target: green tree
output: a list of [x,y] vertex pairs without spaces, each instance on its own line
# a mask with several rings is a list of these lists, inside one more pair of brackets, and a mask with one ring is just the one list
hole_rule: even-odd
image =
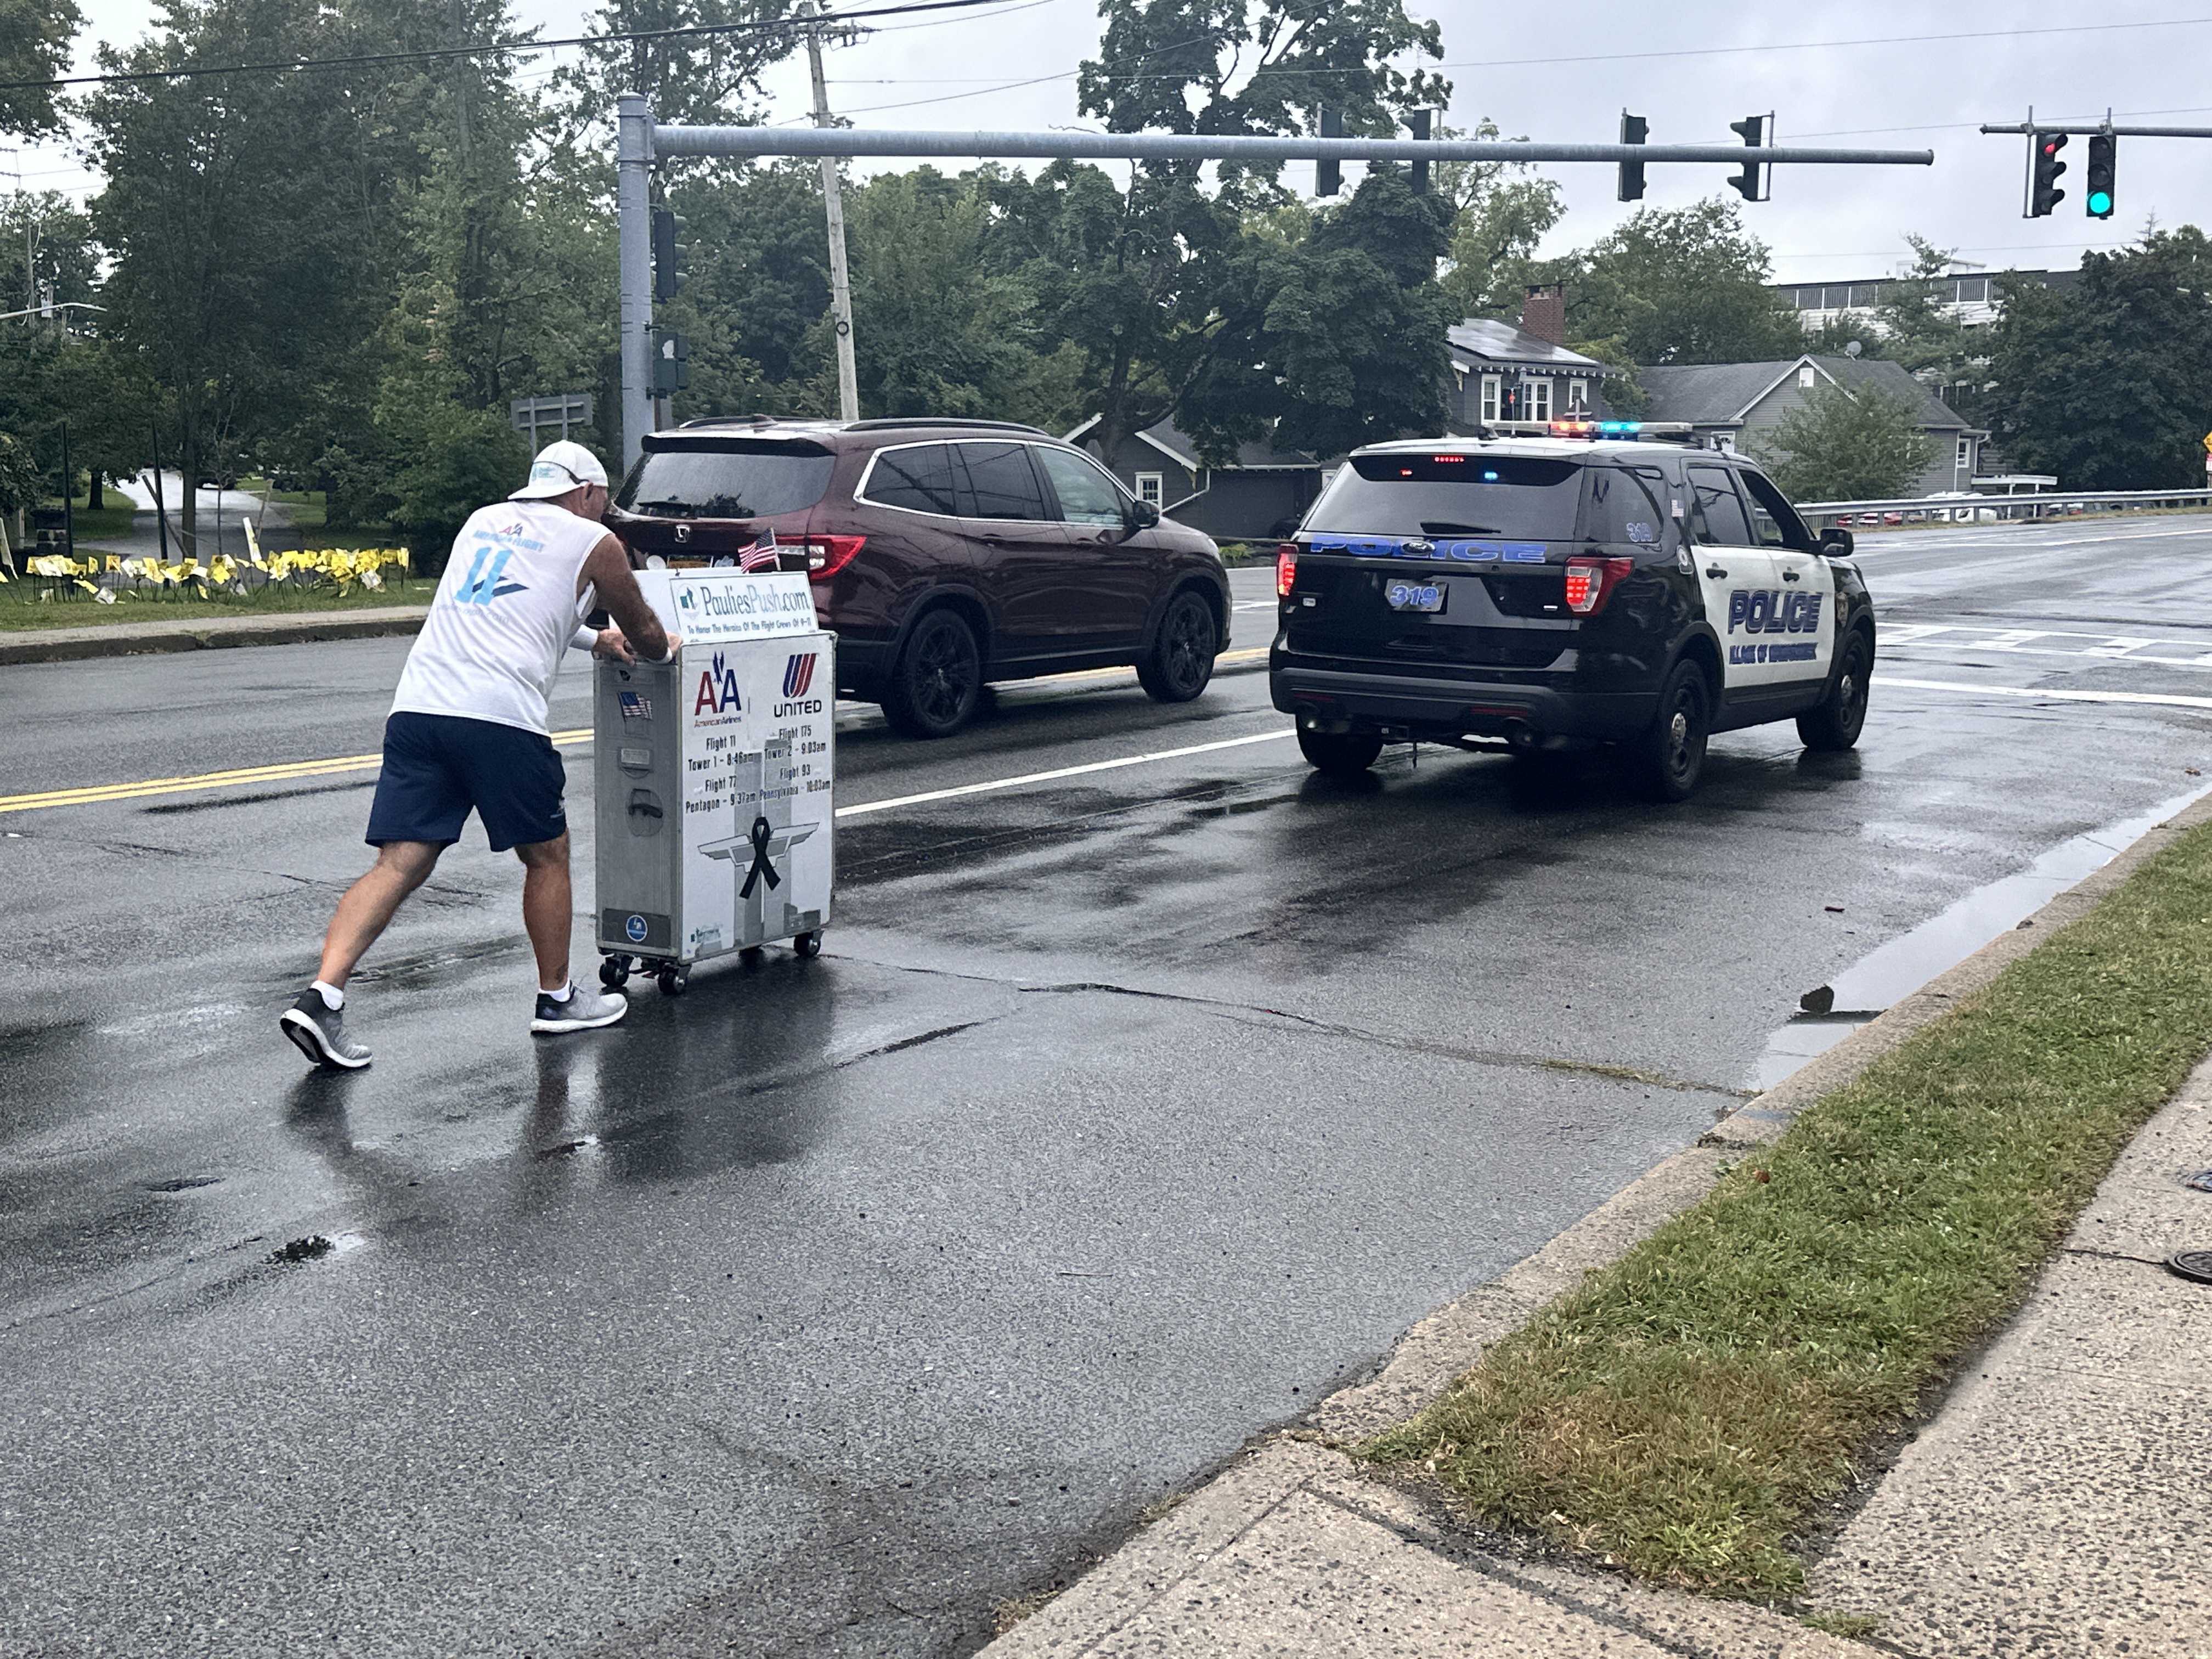
[[2195,484],[2202,477],[2202,436],[2212,428],[2212,246],[2195,226],[2148,234],[2135,246],[2112,253],[2085,252],[2080,284],[2064,297],[2019,281],[2005,283],[2006,310],[1993,342],[1989,403],[1993,426],[2009,456],[2026,470],[2055,474],[2071,489],[2160,489]]
[[1582,339],[1613,342],[1630,360],[1641,364],[1732,362],[1793,357],[1802,349],[1803,332],[1784,298],[1770,288],[1771,260],[1765,245],[1743,230],[1736,205],[1712,198],[1680,210],[1642,209],[1589,249],[1559,263],[1571,330]]
[[1255,238],[1217,294],[1218,320],[1203,368],[1182,398],[1177,420],[1210,459],[1226,462],[1241,441],[1265,437],[1286,447],[1334,454],[1363,443],[1443,428],[1450,304],[1432,273],[1447,245],[1450,204],[1433,196],[1415,196],[1398,170],[1377,165],[1344,207],[1321,217],[1304,239]]
[[1936,442],[1921,427],[1923,410],[1915,398],[1867,383],[1851,390],[1825,383],[1808,393],[1800,404],[1786,412],[1768,439],[1747,445],[1787,495],[1797,501],[1877,499],[1902,495],[1934,459]]
[[[111,83],[87,104],[92,153],[106,182],[90,206],[96,234],[116,257],[104,293],[106,327],[174,401],[175,455],[187,479],[231,462],[253,428],[313,382],[319,367],[342,353],[364,328],[357,252],[337,210],[351,137],[347,102],[321,75],[238,74]],[[191,64],[331,55],[346,44],[339,21],[312,0],[164,0],[156,15],[161,35],[123,52],[103,47],[100,63],[110,70],[156,71]],[[185,491],[183,520],[188,548],[197,530],[193,493]]]
[[[1343,110],[1347,133],[1389,133],[1405,112],[1449,100],[1449,87],[1423,69],[1407,75],[1390,62],[1407,52],[1442,57],[1440,26],[1409,17],[1401,0],[1355,0],[1331,8],[1304,0],[1103,0],[1101,52],[1079,71],[1079,106],[1115,131],[1161,131],[1216,135],[1285,134],[1313,131],[1323,106]],[[1277,167],[1222,166],[1218,193],[1204,192],[1199,163],[1139,163],[1110,218],[1091,218],[1054,240],[1063,258],[1079,246],[1093,256],[1036,289],[1057,304],[1056,331],[1083,355],[1082,390],[1101,418],[1097,435],[1108,447],[1168,414],[1209,367],[1218,328],[1212,285],[1243,279],[1230,269],[1241,250],[1245,211],[1279,202]],[[1067,205],[1086,213],[1092,204],[1071,191]]]
[[[775,27],[708,35],[668,35],[651,40],[619,40],[586,48],[587,67],[562,75],[568,115],[578,125],[603,125],[611,118],[615,96],[626,91],[644,94],[659,122],[708,125],[750,125],[759,120],[760,76],[802,46],[804,37],[794,28]],[[738,24],[781,25],[793,15],[792,0],[609,0],[594,13],[599,32],[610,34],[682,30]]]
[[1885,289],[1875,312],[1880,355],[1896,362],[1917,377],[1947,384],[1958,379],[1975,358],[1978,349],[1972,332],[1949,309],[1954,290],[1949,276],[1955,261],[1952,251],[1942,249],[1920,236],[1906,234],[1915,255],[1911,265]]
[[35,137],[60,131],[64,115],[55,88],[35,84],[66,75],[73,41],[83,21],[75,0],[0,0],[0,134]]
[[[1504,163],[1453,162],[1436,167],[1437,191],[1454,210],[1447,270],[1441,279],[1454,320],[1466,317],[1516,318],[1526,283],[1534,280],[1534,251],[1541,238],[1559,222],[1565,210],[1558,181],[1530,176],[1524,166]],[[1496,139],[1502,135],[1494,123],[1485,119],[1469,135],[1443,129],[1441,137]]]

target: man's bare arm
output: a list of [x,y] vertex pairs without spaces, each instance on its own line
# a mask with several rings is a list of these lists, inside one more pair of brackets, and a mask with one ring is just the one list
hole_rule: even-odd
[[584,562],[580,580],[594,586],[599,605],[607,611],[640,659],[660,661],[671,655],[673,643],[646,600],[629,565],[621,542],[611,534],[601,538]]

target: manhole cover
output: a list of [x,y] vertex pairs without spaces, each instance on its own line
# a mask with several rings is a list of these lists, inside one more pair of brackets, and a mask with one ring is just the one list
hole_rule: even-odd
[[2195,1249],[2177,1252],[2168,1257],[2166,1266],[2176,1274],[2197,1282],[2212,1284],[2212,1249]]

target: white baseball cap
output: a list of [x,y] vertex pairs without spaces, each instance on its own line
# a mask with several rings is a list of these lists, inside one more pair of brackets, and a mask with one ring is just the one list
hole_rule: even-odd
[[527,482],[508,498],[515,500],[544,499],[559,496],[584,485],[607,486],[607,474],[599,461],[585,446],[562,439],[547,445],[533,462]]

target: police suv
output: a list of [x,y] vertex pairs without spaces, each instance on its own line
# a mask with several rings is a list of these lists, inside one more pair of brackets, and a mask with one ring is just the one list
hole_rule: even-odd
[[1293,715],[1304,757],[1321,771],[1349,776],[1368,769],[1386,743],[1426,742],[1539,757],[1610,744],[1631,759],[1662,799],[1682,800],[1696,787],[1711,733],[1794,717],[1804,744],[1826,750],[1851,748],[1863,726],[1875,639],[1871,603],[1844,530],[1815,536],[1757,467],[1732,453],[1702,447],[1687,429],[1622,422],[1565,422],[1489,428],[1475,437],[1391,442],[1354,451],[1278,555],[1279,630],[1269,656],[1273,706]]

